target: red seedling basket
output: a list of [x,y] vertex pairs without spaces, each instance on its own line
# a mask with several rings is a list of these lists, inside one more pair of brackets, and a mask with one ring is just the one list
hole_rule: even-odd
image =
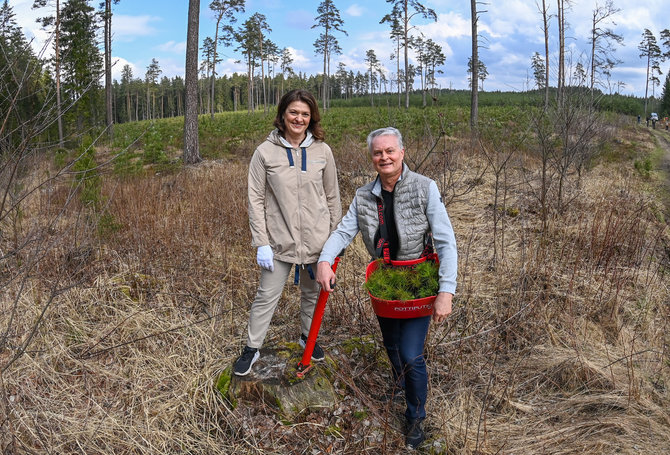
[[[410,300],[383,300],[372,295],[368,291],[375,314],[381,317],[403,319],[429,316],[433,314],[433,307],[436,296],[433,296]],[[437,254],[433,253],[415,260],[401,261],[391,261],[391,266],[412,266],[428,260],[433,261],[439,265]],[[369,263],[366,270],[366,282],[371,274],[379,267],[380,261],[375,260]]]

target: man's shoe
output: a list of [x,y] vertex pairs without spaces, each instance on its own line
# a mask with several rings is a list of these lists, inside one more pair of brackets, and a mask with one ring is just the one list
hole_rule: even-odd
[[408,431],[406,437],[406,447],[409,449],[416,449],[425,441],[426,437],[422,427],[422,419],[417,420],[408,422]]
[[246,345],[241,354],[235,362],[233,369],[235,375],[240,376],[245,376],[250,373],[253,364],[257,361],[260,356],[260,352],[255,348],[251,348]]
[[[316,341],[311,357],[311,359],[315,361],[321,361],[325,359],[325,354],[323,350]],[[307,341],[307,337],[303,334],[300,335],[299,345],[304,349]]]

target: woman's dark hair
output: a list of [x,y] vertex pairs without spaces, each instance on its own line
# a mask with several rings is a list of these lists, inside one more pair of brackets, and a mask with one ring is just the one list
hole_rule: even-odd
[[289,105],[295,101],[301,101],[307,104],[310,109],[310,121],[308,128],[316,140],[324,141],[325,133],[320,124],[320,115],[317,101],[311,93],[302,89],[295,89],[285,94],[281,99],[278,105],[277,112],[273,125],[280,131],[282,136],[285,136],[283,116]]

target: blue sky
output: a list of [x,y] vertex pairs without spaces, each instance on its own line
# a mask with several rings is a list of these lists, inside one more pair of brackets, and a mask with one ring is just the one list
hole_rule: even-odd
[[[124,63],[132,66],[135,77],[143,77],[152,58],[157,58],[164,76],[184,75],[187,0],[123,0],[114,7],[113,28],[113,57],[115,61],[114,73],[117,80]],[[480,19],[481,44],[480,58],[486,64],[489,74],[484,83],[484,90],[523,90],[533,85],[530,61],[534,51],[543,54],[543,35],[540,16],[535,0],[489,0]],[[621,9],[610,26],[615,32],[624,36],[624,47],[620,47],[616,54],[623,62],[613,71],[609,87],[603,87],[604,91],[615,91],[617,82],[625,83],[620,92],[644,96],[646,61],[639,58],[638,46],[644,29],[649,28],[658,38],[661,30],[670,26],[668,1],[656,0],[614,0],[615,6]],[[298,2],[283,0],[247,0],[245,14],[239,16],[238,25],[256,11],[264,14],[271,29],[270,38],[280,48],[288,47],[292,54],[294,70],[309,74],[320,73],[323,67],[321,56],[315,55],[313,44],[322,30],[312,28],[320,0]],[[395,63],[388,60],[394,48],[386,24],[379,24],[382,17],[390,11],[390,5],[384,0],[334,0],[349,36],[336,32],[343,54],[332,57],[331,73],[335,71],[339,62],[344,62],[349,70],[365,72],[364,58],[367,49],[373,49],[389,73],[395,73]],[[468,85],[466,67],[471,50],[469,2],[449,0],[423,0],[424,4],[437,12],[439,22],[431,23],[417,18],[414,33],[421,33],[441,45],[447,59],[437,83],[444,88],[466,89]],[[580,61],[587,63],[592,12],[596,4],[595,0],[576,0],[565,16],[570,25],[567,39],[568,59],[573,65]],[[40,13],[30,9],[34,0],[9,0],[18,20],[27,36],[35,38],[34,45],[38,49],[47,37],[33,21]],[[235,63],[241,57],[234,52],[234,48],[222,48],[223,61],[217,68],[218,73],[246,72],[243,64]],[[200,43],[207,36],[213,36],[215,23],[207,0],[201,2]],[[556,51],[556,22],[553,18],[550,25],[550,52]],[[665,75],[670,69],[670,62],[664,62],[661,67]],[[547,0],[551,13],[555,13],[555,0]],[[551,56],[550,69],[555,68],[555,56]],[[661,95],[659,86],[655,95]],[[597,0],[602,6],[605,0]]]

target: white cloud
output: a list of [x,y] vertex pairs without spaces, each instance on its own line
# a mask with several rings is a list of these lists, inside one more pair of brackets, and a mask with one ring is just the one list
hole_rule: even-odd
[[45,9],[32,9],[33,0],[13,0],[9,2],[15,16],[16,23],[22,30],[27,39],[31,42],[31,45],[35,53],[41,57],[49,57],[53,53],[52,46],[47,42],[51,34],[42,29],[40,24],[36,23],[37,18],[48,15]]
[[157,49],[161,51],[166,52],[177,54],[185,55],[186,49],[186,41],[177,42],[172,40],[156,46],[156,50]]
[[[296,73],[301,72],[308,74],[315,74],[323,72],[323,61],[320,57],[313,56],[313,52],[306,56],[306,51],[303,49],[298,49],[288,46],[287,48],[293,60],[291,66]],[[332,60],[330,64],[333,64]]]
[[357,4],[352,4],[350,7],[345,10],[345,13],[353,17],[358,17],[362,16],[365,12],[365,8]]
[[427,24],[416,26],[427,38],[431,38],[435,41],[441,40],[445,40],[449,38],[460,38],[472,35],[471,34],[471,24],[469,18],[465,18],[459,14],[452,12],[440,14],[439,13],[437,22],[431,22]]
[[112,15],[112,24],[115,41],[116,40],[127,42],[132,41],[139,37],[155,35],[158,33],[157,29],[151,23],[162,21],[161,17],[147,15],[133,16],[117,14]]
[[229,58],[222,61],[222,62],[217,65],[217,73],[220,75],[224,74],[228,75],[232,75],[234,73],[242,74],[246,73],[246,65],[242,62],[235,59]]
[[[185,74],[185,59],[176,60],[171,58],[165,58],[160,61],[159,65],[162,71],[160,77],[166,76],[167,77],[172,77],[179,76],[183,78]],[[146,67],[142,74],[146,73]]]
[[139,72],[137,67],[134,63],[130,62],[125,59],[121,57],[112,56],[112,79],[120,82],[122,77],[122,71],[125,65],[129,65],[132,71],[133,77],[136,78],[143,76]]
[[541,33],[541,16],[534,2],[530,1],[512,0],[507,0],[504,2],[494,2],[486,7],[487,12],[481,14],[480,23],[480,29],[493,38],[501,38],[508,37],[512,35],[521,34],[527,36],[532,36]]

